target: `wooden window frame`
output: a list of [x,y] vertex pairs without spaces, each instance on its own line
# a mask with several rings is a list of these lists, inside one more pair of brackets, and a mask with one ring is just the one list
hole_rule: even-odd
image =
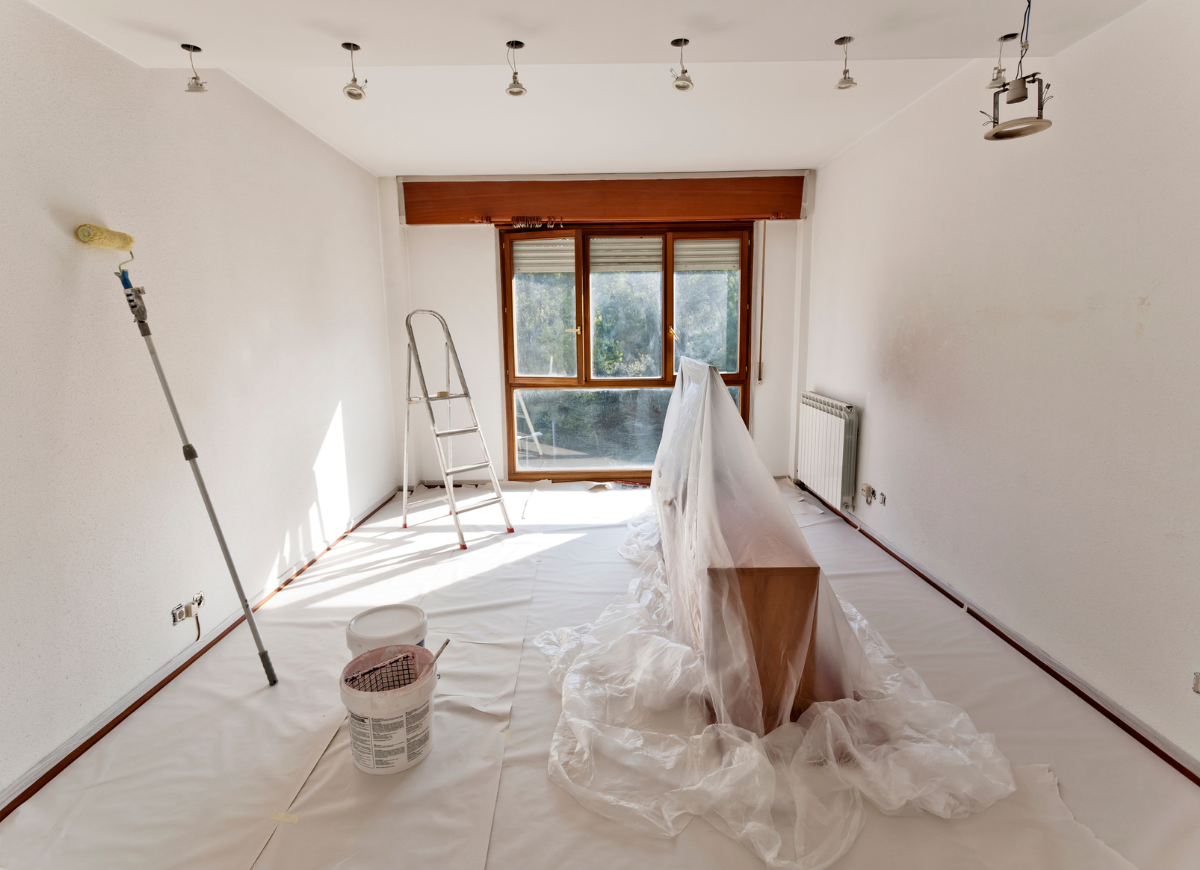
[[[673,241],[682,238],[741,238],[741,285],[740,289],[738,371],[720,374],[725,385],[740,387],[740,414],[748,426],[750,407],[751,316],[753,276],[753,223],[741,221],[725,223],[697,222],[658,224],[579,224],[544,230],[500,229],[501,283],[504,341],[506,445],[509,480],[605,481],[626,480],[649,482],[651,470],[572,469],[519,471],[517,465],[516,415],[514,409],[514,394],[517,389],[573,389],[674,388],[674,345],[669,333],[674,324]],[[663,376],[658,378],[595,378],[591,376],[590,288],[587,239],[592,236],[664,236],[663,280]],[[574,238],[576,287],[576,377],[536,377],[516,375],[513,299],[512,242],[522,239]]]

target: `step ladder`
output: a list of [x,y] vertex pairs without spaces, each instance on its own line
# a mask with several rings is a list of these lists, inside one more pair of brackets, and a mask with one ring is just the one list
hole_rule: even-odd
[[[453,340],[444,317],[432,310],[415,310],[406,317],[406,328],[409,340],[406,380],[406,403],[403,478],[403,527],[407,529],[409,455],[412,405],[425,404],[434,438],[435,451],[446,490],[446,495],[421,501],[447,501],[456,529],[461,549],[467,549],[459,517],[462,513],[493,505],[499,506],[509,534],[514,532],[485,440],[480,429]],[[446,357],[446,389],[430,396],[412,326],[413,317],[427,314],[438,321],[444,334]],[[454,481],[458,475],[487,468],[493,488],[492,495],[460,506],[454,499]],[[478,437],[485,461],[453,466],[452,437],[473,434]],[[454,427],[452,410],[454,400],[464,400],[470,425]],[[445,402],[447,427],[439,430],[433,404]],[[415,364],[421,394],[417,397],[412,396],[412,373]],[[451,361],[457,375],[460,392],[451,392]]]

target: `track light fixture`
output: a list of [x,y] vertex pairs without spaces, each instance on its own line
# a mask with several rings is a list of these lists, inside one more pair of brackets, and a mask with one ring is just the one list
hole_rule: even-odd
[[357,81],[354,60],[354,52],[362,49],[359,45],[352,42],[343,42],[340,47],[349,51],[350,55],[352,71],[352,80],[344,86],[343,93],[352,100],[359,101],[365,98],[365,90],[368,82],[365,78],[361,86]]
[[525,44],[519,40],[512,40],[505,43],[508,49],[507,56],[509,65],[512,70],[512,81],[507,85],[505,90],[508,95],[516,97],[522,96],[527,93],[526,87],[519,81],[518,74],[515,64],[515,51],[523,48]]
[[842,90],[853,88],[857,86],[855,80],[850,76],[848,66],[848,45],[855,40],[853,36],[843,36],[834,41],[834,45],[843,47],[844,51],[844,64],[843,75],[836,85],[837,89]]
[[[1023,60],[1028,50],[1031,8],[1032,0],[1028,0],[1020,36],[1020,55],[1014,80],[1003,81],[1004,71],[997,62],[989,88],[993,90],[993,106],[991,114],[981,111],[987,119],[984,126],[989,126],[984,138],[988,140],[1004,140],[1028,136],[1049,128],[1053,122],[1043,117],[1045,104],[1051,99],[1048,93],[1050,85],[1045,83],[1038,72],[1025,74],[1023,70]],[[1023,102],[1028,99],[1028,86],[1037,83],[1037,115],[1001,122],[999,105],[1001,93],[1005,94],[1005,104],[1013,104]],[[1000,37],[1001,46],[1015,37],[1012,33]]]
[[683,55],[683,48],[689,44],[690,40],[686,38],[676,38],[671,41],[671,45],[680,49],[680,73],[676,74],[674,68],[670,68],[670,73],[673,79],[673,87],[680,92],[693,90],[694,84],[684,64]]
[[188,82],[186,89],[186,93],[206,93],[205,82],[201,81],[197,72],[194,66],[194,54],[202,51],[201,47],[191,44],[181,44],[181,48],[189,53],[189,60],[193,72],[193,76]]
[[992,77],[985,89],[996,89],[1003,88],[1005,84],[1005,70],[1001,65],[1003,47],[1005,43],[1018,39],[1019,34],[1015,33],[1009,33],[1001,36],[997,40],[1000,46],[997,63],[993,71]]

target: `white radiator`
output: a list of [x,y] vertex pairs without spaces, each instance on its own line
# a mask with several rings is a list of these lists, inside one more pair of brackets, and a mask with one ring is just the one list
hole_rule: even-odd
[[830,504],[838,506],[845,511],[852,510],[855,496],[857,439],[858,435],[859,412],[855,407],[811,392],[803,392],[801,398],[798,432],[797,479]]

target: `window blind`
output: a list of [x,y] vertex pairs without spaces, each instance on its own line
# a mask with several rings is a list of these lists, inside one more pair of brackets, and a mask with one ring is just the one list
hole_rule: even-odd
[[741,240],[737,238],[719,238],[715,239],[681,239],[674,242],[673,268],[675,272],[700,271],[736,271],[740,269],[740,254]]
[[652,237],[638,237],[590,238],[589,263],[591,272],[660,272],[663,267],[663,239],[660,235]]
[[571,237],[563,238],[531,239],[513,241],[513,273],[573,273],[575,269],[575,239]]

